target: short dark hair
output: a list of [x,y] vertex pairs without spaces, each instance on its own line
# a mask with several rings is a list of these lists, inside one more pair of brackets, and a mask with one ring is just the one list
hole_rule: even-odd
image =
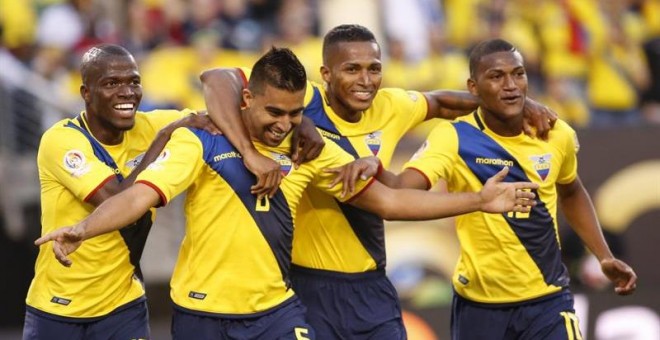
[[264,94],[266,84],[279,89],[283,89],[292,92],[300,91],[306,88],[307,82],[306,72],[304,67],[294,53],[289,48],[282,48],[272,47],[269,51],[260,58],[253,66],[248,85],[251,92],[255,94]]
[[485,56],[493,53],[502,52],[516,52],[517,50],[514,45],[502,39],[492,39],[490,40],[483,41],[478,44],[474,46],[470,53],[469,58],[469,67],[470,77],[474,78],[481,58]]
[[332,46],[338,43],[345,42],[372,42],[378,44],[378,43],[373,33],[367,28],[363,26],[355,24],[344,24],[332,28],[324,37],[323,42],[322,53],[324,61],[327,59],[327,54]]
[[86,51],[82,58],[80,68],[80,72],[84,83],[86,83],[90,71],[100,66],[99,62],[109,57],[116,57],[116,56],[133,58],[132,54],[128,50],[121,46],[112,44],[102,44],[92,47]]

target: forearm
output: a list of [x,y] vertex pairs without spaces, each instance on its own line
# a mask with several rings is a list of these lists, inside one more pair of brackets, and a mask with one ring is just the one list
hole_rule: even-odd
[[387,220],[424,220],[444,218],[481,210],[482,200],[479,193],[442,193],[411,189],[403,189],[393,190],[376,181],[355,199],[351,203],[361,208],[374,213]]
[[427,115],[427,119],[434,118],[439,118],[451,120],[469,113],[477,109],[479,103],[478,98],[466,91],[436,90],[437,91],[426,92],[425,95],[429,103],[429,111]]
[[200,78],[203,86],[203,92],[209,117],[219,128],[237,150],[242,154],[246,154],[252,152],[257,152],[250,139],[249,134],[242,120],[240,111],[243,85],[243,80],[239,70],[235,69],[215,69],[203,72]]
[[139,174],[150,164],[157,159],[160,154],[169,140],[174,130],[179,127],[178,122],[173,122],[159,131],[156,137],[144,155],[140,162],[124,180],[120,184],[120,192],[128,188],[132,185]]
[[152,207],[156,205],[161,197],[151,188],[143,184],[137,183],[121,193],[110,198],[105,201],[90,215],[76,226],[84,240],[119,229],[129,225],[137,220]]
[[570,195],[561,198],[560,203],[564,214],[571,228],[575,231],[582,241],[585,246],[596,256],[599,261],[613,257],[613,256],[606,242],[596,215],[592,202],[584,188],[580,188]]

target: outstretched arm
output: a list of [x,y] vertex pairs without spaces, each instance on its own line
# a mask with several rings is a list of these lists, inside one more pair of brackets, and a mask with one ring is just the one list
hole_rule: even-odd
[[391,189],[376,180],[356,197],[352,199],[350,203],[368,211],[375,213],[387,220],[424,220],[442,218],[478,211],[490,213],[500,213],[512,211],[521,212],[530,212],[531,206],[535,206],[534,194],[524,189],[538,189],[538,184],[527,182],[502,182],[508,172],[508,168],[505,168],[488,180],[481,191],[477,193],[442,193],[411,189]]
[[91,214],[81,222],[73,226],[58,229],[44,235],[35,241],[35,245],[39,246],[47,242],[53,241],[53,251],[59,262],[68,267],[73,263],[67,256],[72,253],[81,245],[84,240],[122,228],[137,220],[152,207],[159,203],[160,197],[154,189],[147,185],[140,183],[136,183],[128,189],[106,200]]
[[[426,120],[434,118],[441,118],[451,120],[470,113],[478,108],[479,104],[479,98],[466,91],[437,90],[423,93],[428,103],[428,110]],[[525,117],[523,127],[525,134],[532,136],[537,136],[543,139],[547,139],[549,132],[556,122],[558,115],[546,106],[535,101],[527,97],[526,99],[523,113]]]
[[253,145],[246,127],[242,122],[240,110],[242,102],[242,92],[245,82],[245,77],[242,71],[236,68],[220,68],[204,71],[200,77],[203,87],[204,96],[209,116],[243,157],[245,166],[257,177],[257,182],[252,188],[252,193],[261,198],[267,195],[272,197],[277,190],[281,181],[280,165],[273,160],[260,154]]
[[557,185],[559,200],[563,212],[572,228],[578,235],[587,248],[594,254],[599,261],[603,272],[614,284],[616,293],[622,295],[628,295],[633,293],[636,288],[637,277],[633,269],[624,262],[614,257],[609,248],[605,240],[592,203],[590,198],[580,179],[578,178],[570,184],[561,185]]
[[162,128],[157,134],[154,140],[140,162],[123,181],[120,182],[115,178],[107,182],[86,201],[94,206],[98,206],[112,196],[117,194],[130,187],[141,172],[158,157],[170,138],[173,131],[180,127],[192,127],[206,130],[213,134],[221,133],[205,113],[192,114],[175,121]]

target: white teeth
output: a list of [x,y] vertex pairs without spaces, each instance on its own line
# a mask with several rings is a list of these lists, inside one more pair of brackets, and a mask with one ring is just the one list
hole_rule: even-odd
[[135,106],[131,103],[126,103],[124,104],[118,104],[114,106],[115,109],[124,110],[132,110],[134,107]]

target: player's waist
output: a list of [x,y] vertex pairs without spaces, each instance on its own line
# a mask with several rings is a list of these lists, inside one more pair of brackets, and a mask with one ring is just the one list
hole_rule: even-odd
[[173,307],[178,310],[185,313],[200,316],[210,317],[214,318],[233,319],[238,319],[255,318],[267,315],[272,313],[296,301],[299,301],[299,296],[293,295],[284,301],[264,310],[254,312],[246,313],[231,313],[215,312],[207,311],[185,307],[178,303],[174,301]]
[[565,287],[558,291],[552,292],[539,296],[518,301],[510,302],[493,302],[495,303],[475,301],[471,299],[465,297],[460,294],[454,289],[454,294],[455,298],[460,300],[468,304],[474,305],[483,308],[499,308],[516,307],[520,306],[533,304],[545,301],[550,299],[557,298],[562,298],[573,299],[569,288]]
[[142,295],[136,299],[128,302],[106,313],[101,314],[87,317],[88,316],[82,316],[62,315],[53,313],[36,307],[26,303],[26,309],[33,313],[49,319],[62,322],[77,323],[85,323],[94,322],[100,320],[109,316],[120,312],[132,307],[138,304],[146,301],[146,296]]
[[320,269],[304,267],[295,264],[291,264],[290,273],[297,276],[315,278],[319,277],[325,279],[347,281],[354,281],[367,280],[377,278],[381,278],[386,276],[385,269],[381,268],[378,269],[360,272],[344,272]]

